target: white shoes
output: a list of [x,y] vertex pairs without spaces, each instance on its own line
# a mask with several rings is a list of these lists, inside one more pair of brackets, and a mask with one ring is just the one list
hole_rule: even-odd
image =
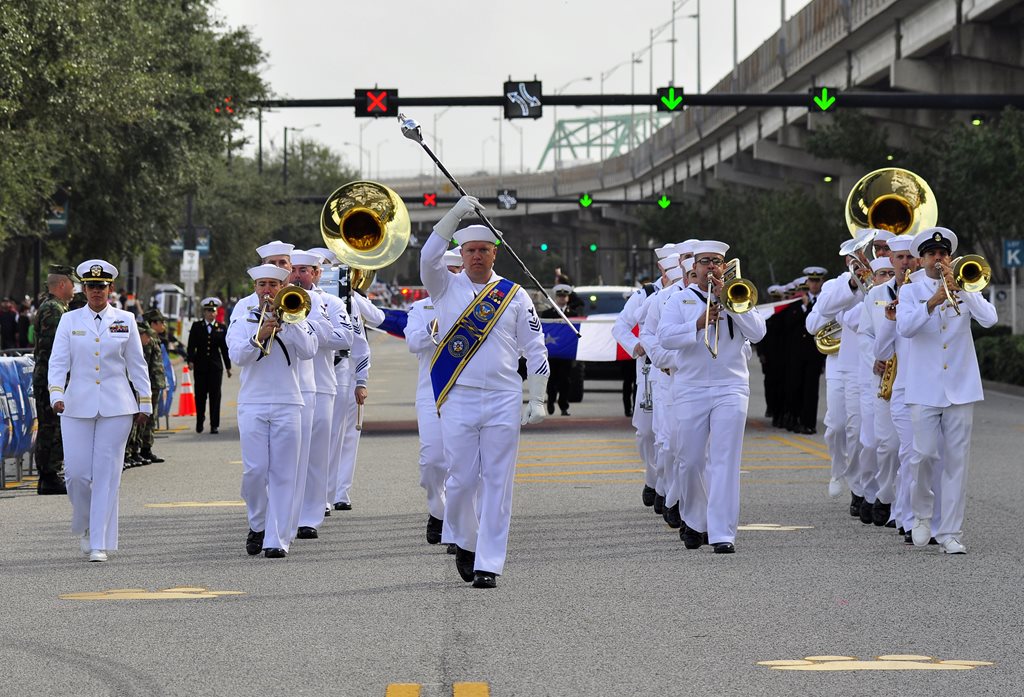
[[840,497],[846,488],[845,480],[842,478],[831,478],[828,487],[829,496],[834,499]]
[[967,548],[955,538],[950,538],[940,544],[944,553],[949,554],[967,554]]
[[83,555],[89,555],[90,551],[90,543],[89,532],[87,529],[80,537],[80,549]]
[[930,519],[926,518],[917,518],[912,529],[912,538],[914,546],[927,546],[931,538],[931,534]]
[[106,552],[102,550],[93,549],[89,553],[89,562],[106,562],[108,559]]

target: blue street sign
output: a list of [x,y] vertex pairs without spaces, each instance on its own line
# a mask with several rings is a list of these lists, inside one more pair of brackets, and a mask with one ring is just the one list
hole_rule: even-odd
[[1003,264],[1004,268],[1015,268],[1024,266],[1024,240],[1004,240],[1004,249]]

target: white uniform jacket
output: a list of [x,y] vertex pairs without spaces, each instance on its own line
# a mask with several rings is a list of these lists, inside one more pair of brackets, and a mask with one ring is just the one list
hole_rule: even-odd
[[663,347],[657,336],[657,331],[661,321],[665,305],[672,296],[684,289],[683,282],[680,280],[658,291],[645,299],[644,304],[646,306],[643,312],[644,319],[639,335],[640,343],[644,346],[648,356],[656,369],[672,371],[678,367],[679,353],[673,350],[668,350]]
[[[494,324],[492,330],[457,378],[456,385],[492,390],[522,392],[522,380],[517,371],[519,355],[526,358],[528,374],[549,375],[547,353],[539,317],[529,296],[521,287],[508,303],[508,307]],[[484,285],[475,286],[464,271],[453,275],[442,261],[449,242],[432,233],[421,249],[420,271],[423,284],[432,298],[439,325],[439,335],[443,338],[470,305]],[[493,271],[488,283],[502,279]]]
[[806,328],[810,333],[814,333],[830,320],[835,319],[838,314],[853,307],[864,299],[865,295],[859,288],[852,290],[849,285],[851,274],[848,270],[836,278],[826,281],[822,286],[821,291],[815,300],[812,314],[816,311],[821,320],[821,325],[812,330],[810,324],[810,313],[808,316]]
[[261,298],[254,293],[239,300],[232,312],[226,338],[230,359],[241,368],[241,384],[237,402],[241,404],[263,404],[274,403],[303,405],[304,401],[300,391],[299,372],[300,362],[312,360],[317,350],[317,339],[306,321],[280,326],[269,355],[264,356],[254,341],[261,303]]
[[[138,331],[135,315],[108,305],[99,315],[86,307],[64,313],[57,328],[48,368],[48,386],[51,405],[63,400],[65,407],[63,415],[78,418],[108,417],[140,413],[152,414],[151,391],[148,368]],[[139,394],[137,401],[132,389],[132,385]]]
[[993,326],[998,319],[995,308],[978,292],[959,291],[961,316],[945,303],[928,312],[927,301],[940,285],[940,281],[922,273],[911,275],[912,282],[900,288],[896,316],[897,333],[908,339],[906,362],[899,365],[899,371],[908,373],[905,385],[905,403],[941,408],[980,401],[984,398],[970,324],[972,317],[983,327]]
[[[765,337],[766,330],[765,320],[757,310],[736,314],[722,310],[716,329],[720,333],[718,358],[713,360],[703,343],[704,329],[697,330],[697,323],[706,311],[706,295],[694,284],[671,296],[663,310],[658,330],[658,338],[665,349],[679,350],[682,355],[675,378],[687,386],[704,387],[726,386],[740,388],[749,393],[748,342],[756,343]],[[714,342],[715,326],[708,337]],[[732,332],[729,327],[729,317],[732,321]]]
[[[612,334],[617,343],[632,357],[638,343],[642,344],[634,330],[640,323],[642,315],[642,310],[644,303],[648,296],[645,288],[640,288],[630,295],[622,310],[616,318],[612,330]],[[660,277],[654,282],[655,293],[662,288]]]
[[405,332],[405,336],[408,348],[411,353],[417,356],[419,366],[416,399],[416,406],[434,406],[434,401],[430,376],[430,365],[436,347],[431,337],[431,326],[436,316],[431,298],[424,298],[413,303],[409,310]]
[[[316,324],[310,322],[317,337],[318,347],[313,363],[316,393],[337,394],[337,380],[334,368],[334,358],[336,350],[350,351],[353,343],[353,328],[343,300],[314,286],[310,293],[311,302],[318,310],[319,319]],[[311,310],[310,318],[314,317]]]

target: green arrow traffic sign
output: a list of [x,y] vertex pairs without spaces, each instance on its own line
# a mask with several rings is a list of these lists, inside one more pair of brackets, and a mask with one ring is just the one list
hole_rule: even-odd
[[821,89],[820,96],[814,96],[813,99],[814,103],[819,107],[821,111],[827,111],[832,107],[836,100],[835,96],[829,96],[829,92],[827,87],[822,87]]
[[[682,103],[683,99],[682,95],[677,96],[676,93],[675,87],[669,87],[666,95],[664,90],[659,90],[658,93],[659,94],[661,103],[670,111],[674,110]],[[679,92],[683,92],[681,88]]]
[[671,202],[664,194],[657,202],[659,206],[663,209],[667,208]]
[[588,193],[584,193],[579,200],[580,205],[584,207],[584,208],[588,207],[592,204],[593,200]]

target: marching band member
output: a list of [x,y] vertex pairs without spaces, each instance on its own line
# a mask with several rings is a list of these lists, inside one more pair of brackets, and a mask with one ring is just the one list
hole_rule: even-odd
[[[697,282],[682,292],[675,293],[664,309],[658,332],[663,347],[680,351],[678,373],[674,382],[676,408],[687,416],[679,421],[679,439],[686,481],[682,515],[685,525],[681,530],[681,536],[687,549],[696,549],[707,541],[713,545],[715,553],[733,553],[739,517],[739,474],[749,395],[749,377],[747,362],[750,352],[749,343],[760,341],[765,335],[765,322],[759,312],[732,313],[715,303],[707,310],[707,294],[721,290],[727,244],[706,239],[693,245]],[[714,359],[701,343],[706,329],[710,337],[718,331],[720,348]]]
[[[520,426],[544,420],[546,389],[549,371],[541,323],[526,290],[493,272],[498,240],[486,226],[472,225],[458,232],[465,271],[453,276],[446,268],[443,255],[462,217],[482,207],[475,198],[464,195],[438,223],[422,248],[420,264],[421,278],[434,303],[441,340],[432,365],[431,378],[442,427],[442,436],[449,470],[442,541],[457,544],[456,566],[461,578],[479,588],[493,588],[504,567],[511,514],[511,502]],[[522,410],[522,381],[517,372],[520,354],[526,357],[530,401]]]
[[323,257],[315,253],[301,250],[291,250],[290,257],[292,268],[290,281],[308,292],[312,304],[306,320],[316,336],[318,348],[313,360],[300,362],[300,389],[304,398],[302,441],[300,452],[294,512],[298,539],[316,539],[326,511],[330,447],[334,403],[336,398],[337,380],[334,370],[334,351],[351,349],[353,338],[352,327],[342,299],[319,292],[318,283],[322,274]]
[[818,399],[822,366],[824,358],[815,345],[813,332],[809,332],[806,324],[807,318],[815,307],[822,289],[826,268],[811,265],[803,270],[804,275],[792,283],[794,293],[803,297],[802,301],[793,303],[782,312],[782,325],[790,347],[785,370],[786,393],[785,404],[786,417],[783,424],[789,431],[807,435],[817,433]]
[[[112,282],[118,275],[117,269],[105,260],[91,259],[79,265],[75,271],[84,285],[88,303],[86,307],[64,313],[58,324],[50,358],[47,378],[51,407],[60,416],[67,492],[72,506],[72,532],[80,538],[80,550],[93,562],[107,562],[107,552],[118,549],[118,515],[119,489],[126,445],[133,423],[143,424],[152,413],[151,390],[148,369],[134,314],[110,306],[108,302]],[[137,402],[132,388],[139,394]]]
[[[441,434],[441,423],[433,397],[430,375],[430,366],[438,341],[435,311],[431,299],[427,297],[413,303],[408,313],[405,335],[407,346],[410,352],[417,356],[419,368],[415,403],[420,444],[419,454],[420,486],[426,491],[428,514],[426,538],[429,545],[441,543],[445,502],[445,481],[448,471]],[[444,253],[443,260],[449,271],[455,275],[462,270],[462,258],[460,249],[453,249]]]
[[246,547],[248,555],[257,555],[263,549],[267,558],[285,558],[295,530],[292,516],[301,443],[301,410],[304,404],[299,384],[299,364],[313,358],[317,349],[317,340],[305,320],[293,324],[279,323],[275,315],[266,316],[265,300],[272,300],[283,287],[290,273],[286,267],[268,263],[252,268],[248,272],[254,283],[254,293],[239,300],[233,310],[228,329],[227,340],[231,360],[241,368],[238,402],[238,423],[243,461],[242,496],[246,504],[249,525]]
[[203,433],[207,401],[209,397],[210,417],[210,434],[218,434],[219,425],[222,383],[225,369],[229,378],[231,377],[231,365],[226,343],[226,325],[216,321],[216,313],[222,302],[218,297],[208,297],[201,300],[203,318],[193,323],[190,329],[187,344],[187,361],[194,380],[196,408],[196,433]]
[[[575,362],[570,359],[549,357],[549,367],[551,371],[547,387],[547,413],[552,416],[557,401],[562,416],[569,416],[569,392],[572,369]],[[573,287],[565,283],[558,283],[551,289],[557,308],[550,307],[538,313],[541,319],[560,319],[559,309],[569,317],[572,312],[569,306],[570,299],[573,294]]]
[[[945,227],[925,229],[914,237],[911,250],[921,261],[925,274],[900,289],[900,301],[896,308],[897,333],[909,339],[905,399],[910,406],[914,435],[914,451],[910,465],[916,479],[910,499],[915,521],[912,530],[913,545],[925,546],[933,536],[946,554],[963,554],[968,550],[960,541],[965,508],[966,481],[975,403],[984,399],[979,369],[970,326],[972,318],[983,327],[993,326],[997,320],[996,310],[980,293],[958,290],[949,262],[957,246],[957,236]],[[947,302],[947,289],[959,308]],[[934,507],[937,494],[941,499],[936,512]],[[933,491],[933,474],[938,490]]]

